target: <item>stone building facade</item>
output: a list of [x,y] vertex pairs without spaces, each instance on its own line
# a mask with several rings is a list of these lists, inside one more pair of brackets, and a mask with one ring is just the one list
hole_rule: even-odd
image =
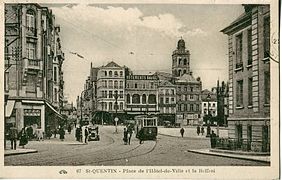
[[62,64],[64,60],[64,55],[61,50],[59,34],[59,27],[55,26],[55,17],[48,8],[39,6],[38,4],[5,4],[5,86],[5,127],[8,128],[14,123],[19,130],[23,127],[32,125],[33,127],[44,131],[46,126],[49,125],[54,128],[58,125],[59,121],[62,117],[59,112],[62,104],[63,90],[63,81]]
[[[216,94],[206,89],[201,92],[201,102],[202,100],[201,107],[201,116],[204,121],[204,119],[205,116],[216,117],[218,115],[217,108],[218,103],[217,102],[217,98]],[[210,122],[203,121],[203,123],[208,124],[215,124],[218,122],[214,122],[210,120],[209,120]]]
[[234,139],[238,142],[238,146],[244,150],[263,151],[270,151],[270,60],[269,56],[270,48],[270,9],[269,5],[244,5],[245,12],[227,27],[221,31],[228,36],[229,60],[229,80],[230,84],[229,89],[229,116],[228,120],[229,134],[228,133],[230,139]]

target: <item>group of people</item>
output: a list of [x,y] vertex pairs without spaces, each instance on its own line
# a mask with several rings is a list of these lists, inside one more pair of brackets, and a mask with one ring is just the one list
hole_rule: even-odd
[[127,126],[129,127],[124,128],[124,135],[123,140],[125,145],[128,145],[126,144],[130,145],[131,139],[133,132],[133,128],[131,126]]
[[32,127],[23,127],[19,133],[18,130],[14,125],[10,128],[10,129],[8,133],[8,138],[10,139],[11,145],[11,149],[17,150],[17,140],[19,140],[19,146],[22,146],[24,148],[25,145],[29,143],[27,142],[32,139],[34,135],[33,136],[33,131]]
[[89,130],[87,126],[81,126],[83,127],[79,126],[81,127],[76,127],[75,136],[77,141],[81,142],[85,142],[83,143],[88,144],[88,140],[90,132],[89,134]]

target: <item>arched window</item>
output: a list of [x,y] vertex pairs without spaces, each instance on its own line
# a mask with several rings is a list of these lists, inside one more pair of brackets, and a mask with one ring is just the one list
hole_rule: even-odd
[[117,89],[118,87],[118,81],[116,79],[114,82],[114,88]]
[[123,75],[123,71],[120,71],[120,77],[124,76]]
[[183,74],[186,74],[186,70],[185,71],[184,69]]
[[35,23],[36,25],[35,20],[35,12],[33,10],[29,9],[28,11],[27,9],[26,18],[26,26],[28,31],[31,32],[35,32]]
[[181,76],[181,70],[178,70],[178,76]]
[[132,97],[132,103],[136,104],[140,104],[140,96],[138,94],[134,94]]
[[178,65],[182,65],[181,64],[182,59],[180,58],[179,57],[179,61]]
[[112,71],[109,71],[109,76],[112,77]]
[[146,95],[144,93],[142,96],[142,104],[146,104]]
[[185,57],[184,61],[184,65],[187,65],[187,59]]
[[117,77],[118,76],[118,72],[116,71],[114,71],[114,76]]
[[130,104],[131,103],[130,100],[130,96],[131,95],[127,94],[126,99],[127,99],[127,103]]
[[156,104],[156,95],[152,94],[150,94],[148,99],[148,103],[151,104]]

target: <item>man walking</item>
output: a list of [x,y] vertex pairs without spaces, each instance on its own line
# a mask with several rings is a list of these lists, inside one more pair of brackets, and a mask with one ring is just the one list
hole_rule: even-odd
[[88,136],[89,134],[88,127],[85,127],[85,134],[84,132],[85,136],[85,144],[88,144]]
[[185,130],[183,129],[185,128],[181,128],[180,132],[182,137],[183,138]]
[[17,143],[18,133],[17,129],[14,124],[13,127],[10,128],[10,134],[11,148],[12,149],[16,150]]

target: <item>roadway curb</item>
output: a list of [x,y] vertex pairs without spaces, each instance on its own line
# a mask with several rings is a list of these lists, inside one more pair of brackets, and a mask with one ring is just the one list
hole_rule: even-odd
[[[208,140],[209,142],[210,138],[204,138],[206,137],[201,138],[189,137],[183,137],[184,140],[185,139],[199,140]],[[159,133],[157,134],[170,137],[181,138],[182,140],[182,137],[178,136],[176,136],[165,134]]]
[[233,155],[235,154],[219,153],[212,152],[208,151],[210,152],[205,152],[198,150],[186,150],[189,152],[201,154],[208,155],[223,157],[225,157],[237,159],[247,160],[259,162],[270,163],[270,160],[259,159],[247,157],[239,156]]
[[28,150],[30,151],[18,152],[12,152],[4,153],[4,156],[8,156],[19,155],[23,154],[36,153],[39,151],[35,150]]

